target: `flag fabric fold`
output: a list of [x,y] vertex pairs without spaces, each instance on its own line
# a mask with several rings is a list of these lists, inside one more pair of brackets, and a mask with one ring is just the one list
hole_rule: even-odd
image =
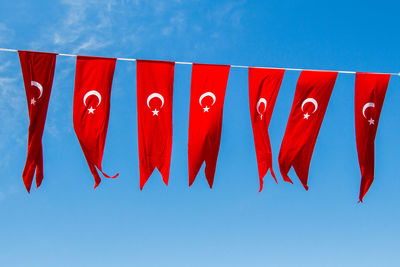
[[137,60],[137,101],[138,123],[139,155],[140,181],[140,188],[141,190],[153,172],[156,167],[162,175],[163,182],[168,185],[172,147],[172,106],[173,102],[174,62],[157,61]]
[[110,110],[110,103],[112,83],[116,62],[116,58],[102,58],[96,57],[78,56],[76,63],[75,83],[73,109],[73,117],[74,129],[92,174],[95,180],[95,188],[100,184],[101,179],[97,171],[97,168],[107,178],[116,178],[118,174],[111,177],[103,172],[102,167],[102,161],[108,126]]
[[272,177],[277,181],[272,166],[272,156],[270,140],[268,130],[269,125],[275,104],[276,99],[284,76],[285,70],[283,69],[273,69],[249,68],[249,92],[250,112],[256,153],[258,166],[260,187],[259,192],[261,192],[263,188],[263,178],[270,169]]
[[43,165],[42,139],[53,81],[57,54],[49,53],[22,51],[18,51],[20,60],[24,83],[29,114],[28,147],[27,157],[22,176],[27,191],[30,192],[31,187],[35,173],[36,171],[36,181],[37,189],[41,184],[44,176]]
[[294,98],[286,129],[281,146],[278,160],[281,174],[285,182],[292,182],[288,175],[290,168],[293,167],[304,188],[308,191],[308,180],[309,168],[313,152],[318,135],[331,95],[338,74],[337,72],[315,71],[302,71],[298,80]]
[[204,161],[205,161],[205,175],[209,185],[212,189],[220,144],[222,125],[223,109],[225,94],[230,69],[230,65],[220,65],[198,64],[194,63],[192,67],[191,88],[189,122],[188,155],[189,175],[189,186],[192,185]]
[[355,122],[356,140],[359,163],[362,178],[361,181],[359,197],[359,201],[362,202],[365,195],[369,189],[374,179],[374,148],[375,138],[379,121],[380,115],[385,97],[390,78],[390,74],[360,73],[356,73],[355,88]]

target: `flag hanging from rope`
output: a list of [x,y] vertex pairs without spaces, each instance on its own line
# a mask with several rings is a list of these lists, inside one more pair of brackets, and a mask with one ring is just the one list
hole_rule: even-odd
[[24,51],[19,51],[18,50],[23,77],[29,114],[28,146],[28,150],[26,162],[22,176],[27,191],[30,192],[31,186],[35,172],[36,170],[36,181],[37,189],[41,184],[44,176],[43,165],[42,139],[51,92],[55,68],[56,58],[56,54]]
[[359,201],[361,202],[371,185],[374,179],[374,143],[380,116],[386,92],[390,78],[390,74],[361,73],[357,73],[355,83],[355,119],[356,139],[358,156],[361,174],[362,178],[360,188]]
[[336,72],[314,71],[302,71],[298,80],[291,111],[281,146],[278,160],[281,173],[284,181],[293,183],[287,174],[292,166],[305,189],[308,190],[308,184],[307,186],[309,168],[314,148],[318,135],[330,98],[338,73]]
[[249,68],[249,91],[250,111],[256,154],[257,158],[260,186],[259,192],[261,192],[263,188],[263,178],[270,169],[272,177],[277,181],[272,166],[272,157],[271,146],[268,131],[269,125],[275,104],[276,99],[284,76],[285,70],[281,69],[271,69]]
[[107,133],[110,109],[110,100],[113,77],[116,63],[116,59],[110,58],[105,58],[78,56],[76,64],[75,84],[73,108],[73,117],[74,129],[92,174],[95,180],[95,189],[101,181],[97,168],[107,178],[116,178],[118,175],[111,177],[104,173],[102,169],[102,160]]
[[192,68],[191,87],[189,123],[188,157],[189,169],[189,186],[192,185],[203,163],[206,162],[205,171],[205,175],[209,185],[212,189],[220,143],[222,126],[223,108],[226,88],[230,69],[230,65],[221,65],[193,64]]
[[143,60],[137,60],[137,101],[138,123],[139,155],[140,179],[140,188],[141,190],[157,166],[161,174],[164,182],[168,186],[172,146],[172,114],[173,94],[174,72],[174,62],[149,61]]

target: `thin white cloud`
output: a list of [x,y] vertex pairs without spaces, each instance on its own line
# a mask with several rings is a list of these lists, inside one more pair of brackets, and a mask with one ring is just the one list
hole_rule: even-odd
[[4,23],[0,23],[0,44],[5,44],[10,42],[13,38],[15,34],[15,32],[11,29],[7,27]]
[[[4,168],[15,155],[17,146],[21,146],[26,140],[27,134],[23,132],[25,123],[27,122],[25,115],[27,110],[26,105],[25,94],[23,89],[23,84],[19,67],[18,61],[15,61],[15,53],[1,53],[0,55],[0,109],[0,151],[2,158],[0,161],[0,168]],[[6,44],[13,43],[15,36],[14,30],[7,27],[4,23],[0,23],[0,44]],[[4,199],[8,193],[3,190],[0,195],[0,198]],[[21,119],[23,117],[26,119]]]
[[[44,37],[40,39],[45,41],[35,41],[30,44],[35,49],[51,46],[66,52],[74,51],[75,53],[95,51],[106,47],[112,45],[112,38],[109,38],[112,32],[112,19],[111,19],[113,8],[116,3],[115,1],[95,0],[61,0],[61,10],[60,14],[57,18],[56,23],[44,26],[43,33]],[[45,43],[50,39],[52,44]]]
[[7,70],[7,68],[9,68],[11,64],[11,61],[6,61],[6,62],[0,65],[0,72],[5,72],[3,71]]
[[19,193],[21,191],[19,186],[13,185],[9,185],[7,189],[0,191],[0,202],[4,200],[9,196]]
[[[93,54],[93,52],[100,51],[111,46],[117,50],[125,50],[128,46],[131,51],[136,51],[149,43],[153,43],[163,38],[177,38],[182,37],[193,31],[197,34],[208,29],[198,25],[216,24],[217,28],[213,27],[218,34],[219,26],[229,24],[239,28],[241,24],[243,0],[218,3],[212,9],[202,5],[201,1],[193,1],[193,5],[188,5],[187,1],[175,0],[167,2],[156,0],[60,0],[60,11],[54,19],[55,23],[44,25],[40,31],[43,36],[31,43],[31,49],[45,50],[50,47],[49,51],[58,51],[69,53]],[[193,8],[207,15],[199,20],[193,21],[192,16]],[[52,43],[48,44],[50,39]]]
[[79,51],[97,50],[108,46],[113,43],[111,41],[97,40],[95,36],[92,36],[87,40],[82,43],[72,51],[75,54],[81,52]]
[[171,17],[169,19],[167,25],[163,27],[161,33],[165,36],[169,36],[173,34],[180,34],[184,32],[186,30],[187,26],[187,20],[185,16],[185,13],[181,10],[177,11],[175,11]]
[[18,72],[17,64],[9,64],[7,67],[0,71],[0,114],[1,118],[0,123],[0,139],[2,140],[0,143],[0,151],[3,151],[2,155],[2,159],[0,162],[0,168],[8,165],[9,160],[14,156],[15,151],[9,149],[10,144],[21,146],[26,140],[27,135],[24,131],[27,127],[26,101],[22,82],[20,85],[21,80]]
[[222,24],[230,24],[235,27],[240,27],[241,25],[242,13],[242,6],[247,2],[244,0],[240,0],[236,1],[231,1],[221,4],[217,5],[217,7],[209,13],[209,16],[212,21],[219,25]]

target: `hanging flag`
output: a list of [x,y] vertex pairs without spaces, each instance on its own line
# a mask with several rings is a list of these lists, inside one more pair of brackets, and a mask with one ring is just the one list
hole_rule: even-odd
[[223,108],[226,88],[230,69],[230,65],[218,65],[198,64],[194,63],[192,67],[191,88],[189,123],[188,158],[189,168],[189,186],[192,185],[204,161],[206,162],[205,175],[211,189],[212,188],[220,143],[222,126]]
[[112,177],[105,174],[102,170],[102,161],[107,132],[109,118],[111,90],[116,61],[114,58],[105,58],[78,56],[76,66],[73,113],[74,128],[84,154],[95,180],[95,189],[101,181],[101,179],[95,167],[100,170],[103,175],[108,178],[116,178],[118,174]]
[[255,145],[258,167],[260,186],[259,192],[261,192],[263,188],[263,179],[267,172],[271,169],[271,174],[277,183],[277,181],[272,166],[272,157],[271,146],[268,131],[268,129],[275,103],[284,76],[285,70],[283,69],[273,69],[249,68],[249,91],[250,111]]
[[309,190],[307,185],[309,169],[313,151],[318,135],[329,101],[337,76],[338,72],[312,71],[302,71],[298,80],[295,94],[290,115],[288,121],[281,147],[279,155],[279,164],[281,173],[284,181],[292,183],[291,179],[287,175],[292,166],[306,190]]
[[56,58],[56,54],[24,51],[18,51],[19,55],[25,88],[29,114],[28,149],[26,163],[22,175],[25,186],[29,194],[35,172],[36,170],[36,181],[37,189],[41,184],[44,176],[43,165],[42,139],[51,92],[55,68]]
[[141,190],[157,166],[161,174],[165,184],[168,185],[172,146],[172,106],[173,100],[174,62],[165,62],[157,61],[137,60],[137,100],[138,122],[139,154],[140,180],[140,188]]
[[359,201],[361,202],[371,185],[374,179],[374,143],[380,115],[388,85],[390,78],[390,74],[357,73],[356,72],[355,91],[355,119],[356,139],[358,156],[362,179],[360,188]]

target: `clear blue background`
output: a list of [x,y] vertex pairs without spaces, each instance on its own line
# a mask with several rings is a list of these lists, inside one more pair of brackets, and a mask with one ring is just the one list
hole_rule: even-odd
[[[0,52],[0,266],[400,266],[400,214],[398,193],[400,188],[399,165],[400,77],[391,77],[376,139],[376,179],[362,204],[357,204],[360,180],[355,141],[354,116],[354,75],[339,74],[316,145],[310,168],[309,182],[310,190],[306,193],[292,170],[294,185],[284,182],[279,174],[277,158],[293,98],[298,72],[286,72],[270,126],[270,133],[278,184],[267,174],[263,193],[258,194],[258,175],[249,113],[247,69],[231,69],[226,95],[221,146],[213,190],[209,189],[202,169],[192,187],[188,189],[187,142],[191,68],[187,65],[177,65],[175,71],[174,102],[174,131],[170,183],[167,188],[156,171],[141,192],[139,188],[135,63],[121,61],[117,63],[113,86],[108,136],[103,161],[104,170],[110,174],[121,172],[117,180],[104,180],[94,192],[94,182],[72,127],[72,108],[75,58],[58,57],[50,105],[43,139],[45,178],[41,187],[27,195],[21,178],[27,147],[28,112],[17,53]],[[227,64],[387,72],[400,72],[399,2],[395,1],[169,1],[116,0],[4,1],[0,5],[0,47],[114,57],[126,57]]]

